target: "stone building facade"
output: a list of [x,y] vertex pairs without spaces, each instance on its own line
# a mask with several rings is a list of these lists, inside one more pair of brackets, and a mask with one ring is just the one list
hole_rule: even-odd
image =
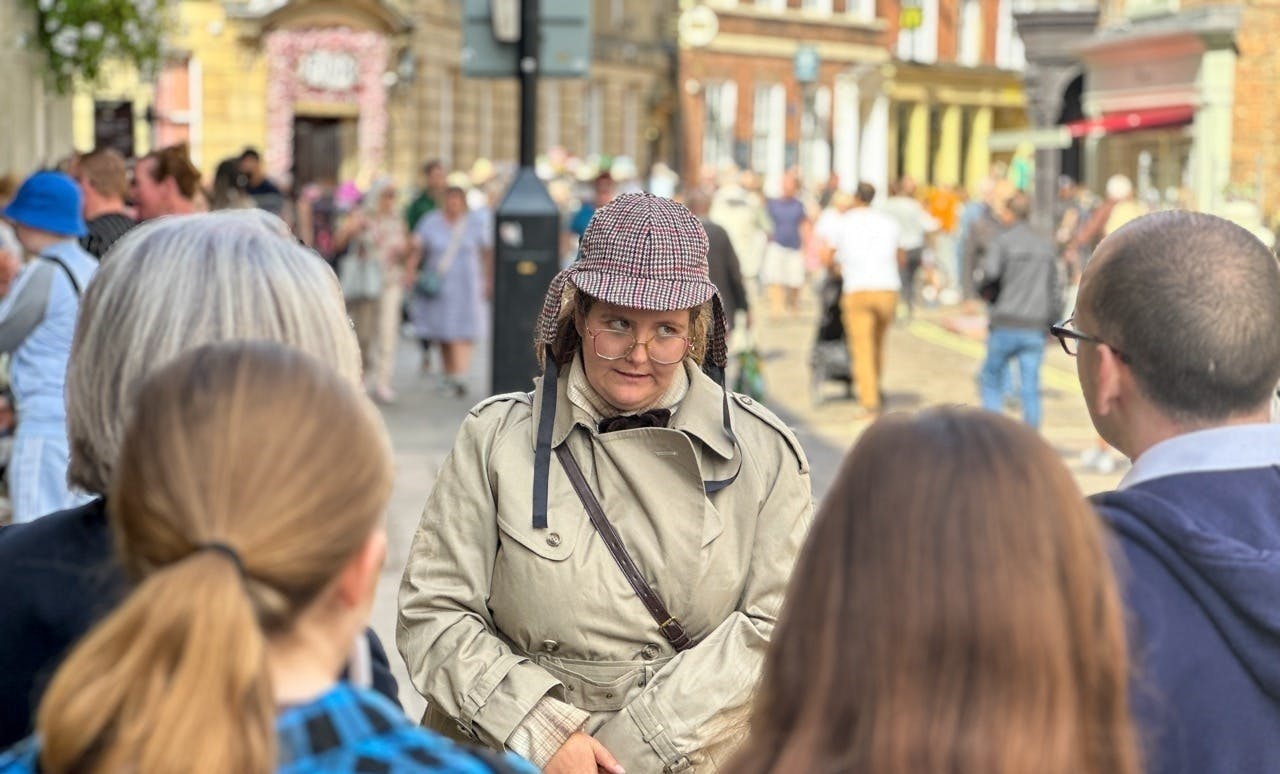
[[70,98],[58,95],[46,82],[40,53],[29,49],[27,43],[33,33],[34,15],[26,5],[18,0],[0,0],[0,72],[4,73],[4,87],[0,89],[0,116],[4,116],[3,140],[0,144],[0,175],[11,174],[21,179],[39,167],[52,165],[72,150],[71,135],[72,112]]

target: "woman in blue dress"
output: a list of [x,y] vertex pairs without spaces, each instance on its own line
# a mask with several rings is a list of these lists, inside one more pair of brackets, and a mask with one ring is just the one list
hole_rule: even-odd
[[469,369],[473,343],[480,336],[482,296],[489,291],[492,239],[482,221],[468,213],[465,191],[455,186],[446,190],[442,207],[423,217],[415,230],[415,241],[420,255],[409,312],[414,334],[423,342],[425,351],[434,341],[441,345],[444,375],[443,387],[447,393],[460,397],[467,393],[463,380]]

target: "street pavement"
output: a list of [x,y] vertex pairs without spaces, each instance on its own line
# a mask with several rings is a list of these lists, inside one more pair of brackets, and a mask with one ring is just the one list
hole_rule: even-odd
[[[472,393],[466,398],[446,397],[436,390],[434,379],[422,373],[420,349],[406,338],[400,349],[395,385],[400,399],[382,409],[395,447],[396,481],[388,511],[389,554],[372,611],[372,624],[387,647],[405,709],[413,717],[420,716],[425,703],[410,684],[395,645],[396,597],[413,534],[435,477],[470,406],[480,398],[488,381],[487,350],[480,345],[472,371]],[[756,340],[763,356],[768,405],[796,432],[810,459],[815,499],[820,500],[834,477],[842,457],[868,423],[854,420],[854,403],[840,398],[842,392],[832,384],[826,390],[833,399],[815,405],[810,398],[809,356],[815,329],[813,302],[808,302],[798,318],[790,320],[759,319]],[[919,310],[915,320],[894,325],[889,335],[885,382],[888,411],[911,410],[942,404],[978,406],[976,375],[985,352],[982,316],[956,308]],[[1085,494],[1113,488],[1125,468],[1105,477],[1079,469],[1076,460],[1094,437],[1076,379],[1073,362],[1051,341],[1042,375],[1044,395],[1044,436],[1072,468]]]

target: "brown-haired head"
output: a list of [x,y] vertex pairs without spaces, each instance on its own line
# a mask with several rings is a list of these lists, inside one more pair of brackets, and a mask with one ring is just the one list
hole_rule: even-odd
[[92,189],[98,196],[112,201],[121,200],[127,195],[129,189],[126,162],[118,150],[103,146],[79,157],[76,172],[76,179],[85,187]]
[[[107,505],[121,560],[137,585],[125,602],[92,630],[58,669],[39,708],[37,730],[42,740],[41,769],[49,772],[114,771],[266,774],[274,770],[276,696],[268,674],[267,639],[291,637],[298,619],[306,616],[311,649],[317,636],[343,639],[357,630],[368,601],[347,595],[347,568],[359,567],[361,587],[371,589],[384,544],[378,531],[393,479],[390,445],[375,409],[351,381],[319,360],[277,343],[242,341],[208,345],[181,356],[145,380],[125,437]],[[323,645],[342,653],[342,641]]]
[[835,771],[871,774],[946,772],[966,774],[1139,774],[1138,752],[1127,704],[1127,659],[1120,600],[1099,521],[1054,452],[1028,428],[994,414],[945,408],[910,417],[891,416],[873,425],[845,459],[817,517],[795,571],[766,664],[747,743],[730,769],[735,774]]
[[186,199],[194,199],[199,189],[201,174],[191,160],[187,143],[179,143],[155,150],[145,156],[144,160],[152,160],[154,164],[148,164],[147,169],[152,179],[157,183],[161,183],[171,178],[175,181],[178,190]]

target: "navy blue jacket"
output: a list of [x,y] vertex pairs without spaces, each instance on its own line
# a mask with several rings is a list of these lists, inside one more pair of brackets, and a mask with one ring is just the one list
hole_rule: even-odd
[[1124,554],[1119,569],[1129,611],[1131,646],[1134,655],[1133,706],[1143,734],[1148,773],[1155,774],[1245,774],[1280,771],[1280,467],[1188,473],[1149,480],[1124,490],[1095,496],[1094,503],[1113,528]]
[[[81,507],[51,514],[32,522],[0,528],[0,749],[7,748],[31,733],[36,708],[48,682],[70,648],[121,599],[127,589],[124,571],[114,557],[112,537],[106,517],[105,501],[97,499]],[[375,635],[369,631],[374,688],[398,704],[397,689],[385,651]]]

